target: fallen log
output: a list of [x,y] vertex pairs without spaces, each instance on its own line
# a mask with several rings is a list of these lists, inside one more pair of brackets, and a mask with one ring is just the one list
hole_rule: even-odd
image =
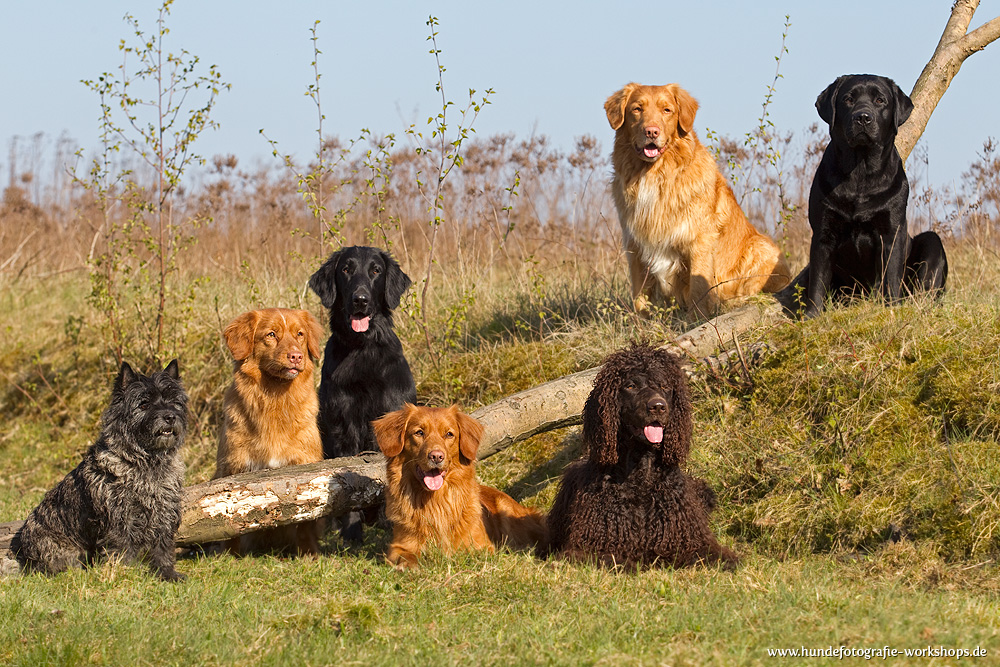
[[[488,458],[515,443],[544,432],[581,423],[581,411],[600,367],[596,367],[554,380],[511,396],[470,413],[484,425],[484,432],[478,459]],[[685,360],[684,366],[689,371],[700,363],[702,358],[733,345],[737,337],[752,329],[770,325],[785,320],[780,305],[775,302],[763,304],[753,303],[715,318],[682,334],[663,346],[673,351]]]
[[234,475],[185,488],[182,503],[182,521],[176,537],[177,544],[183,546],[216,541],[260,529],[317,519],[327,515],[339,516],[353,509],[361,509],[379,505],[382,501],[385,482],[385,459],[380,453],[366,453],[356,457],[348,457],[289,467]]
[[[382,502],[385,479],[384,458],[378,453],[366,453],[361,456],[327,460],[315,463],[237,475],[186,487],[182,503],[182,522],[177,534],[177,543],[181,546],[212,542],[261,529],[316,519],[328,515],[339,516],[351,510],[377,506]],[[579,372],[518,393],[470,413],[485,425],[479,458],[487,458],[516,443],[543,432],[581,423],[581,411],[600,367]],[[683,356],[688,370],[701,363],[701,359],[735,343],[737,338],[748,331],[784,320],[779,304],[751,304],[711,320],[683,334],[664,346]],[[11,538],[22,522],[0,523],[0,553],[7,549]]]

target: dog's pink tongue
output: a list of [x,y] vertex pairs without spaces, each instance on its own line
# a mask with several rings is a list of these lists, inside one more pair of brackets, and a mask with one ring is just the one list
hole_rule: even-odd
[[651,158],[655,158],[660,154],[660,150],[654,146],[646,146],[644,149],[644,153],[646,157]]
[[352,317],[351,320],[351,326],[354,332],[364,332],[368,330],[369,327],[370,317],[366,316],[362,318]]
[[663,427],[658,425],[648,425],[644,427],[644,434],[648,441],[655,444],[657,443],[661,443],[663,439]]
[[439,473],[437,474],[433,474],[425,473],[423,479],[425,485],[429,490],[434,491],[439,490],[443,485],[444,479],[444,475]]

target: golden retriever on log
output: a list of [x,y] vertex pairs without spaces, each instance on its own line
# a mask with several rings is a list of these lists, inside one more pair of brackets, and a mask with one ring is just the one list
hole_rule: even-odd
[[764,291],[776,292],[788,283],[791,275],[776,244],[749,224],[709,151],[701,144],[692,126],[699,104],[677,84],[651,86],[631,83],[609,97],[605,104],[608,121],[616,133],[612,157],[614,172],[612,189],[628,258],[634,307],[638,313],[647,316],[651,300],[674,301],[692,316],[710,316],[723,301]]

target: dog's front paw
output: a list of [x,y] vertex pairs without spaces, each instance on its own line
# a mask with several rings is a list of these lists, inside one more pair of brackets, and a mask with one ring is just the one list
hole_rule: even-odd
[[173,569],[170,570],[162,570],[157,572],[158,576],[164,581],[171,582],[184,582],[188,576]]
[[418,566],[418,561],[417,554],[409,551],[405,551],[390,547],[389,551],[386,555],[386,561],[398,570],[403,571],[411,569],[416,569]]

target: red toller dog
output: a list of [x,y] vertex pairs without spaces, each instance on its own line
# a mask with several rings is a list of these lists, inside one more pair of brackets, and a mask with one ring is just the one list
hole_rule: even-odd
[[418,407],[407,403],[402,409],[388,414],[373,423],[379,446],[387,460],[386,514],[393,524],[393,537],[387,553],[387,560],[398,568],[414,567],[427,542],[433,542],[445,552],[467,549],[494,549],[505,544],[515,549],[530,549],[547,542],[547,529],[543,515],[521,505],[508,495],[478,483],[475,472],[475,461],[483,430],[480,423],[454,406],[447,408]]
[[[218,448],[215,478],[246,472],[314,462],[323,458],[317,422],[318,402],[314,381],[314,359],[318,358],[322,327],[308,311],[271,308],[244,313],[231,322],[224,331],[224,337],[234,359],[234,378],[224,397],[224,420]],[[318,553],[318,528],[315,521],[267,530],[229,540],[227,546],[234,554],[249,551],[294,549],[301,555]]]

